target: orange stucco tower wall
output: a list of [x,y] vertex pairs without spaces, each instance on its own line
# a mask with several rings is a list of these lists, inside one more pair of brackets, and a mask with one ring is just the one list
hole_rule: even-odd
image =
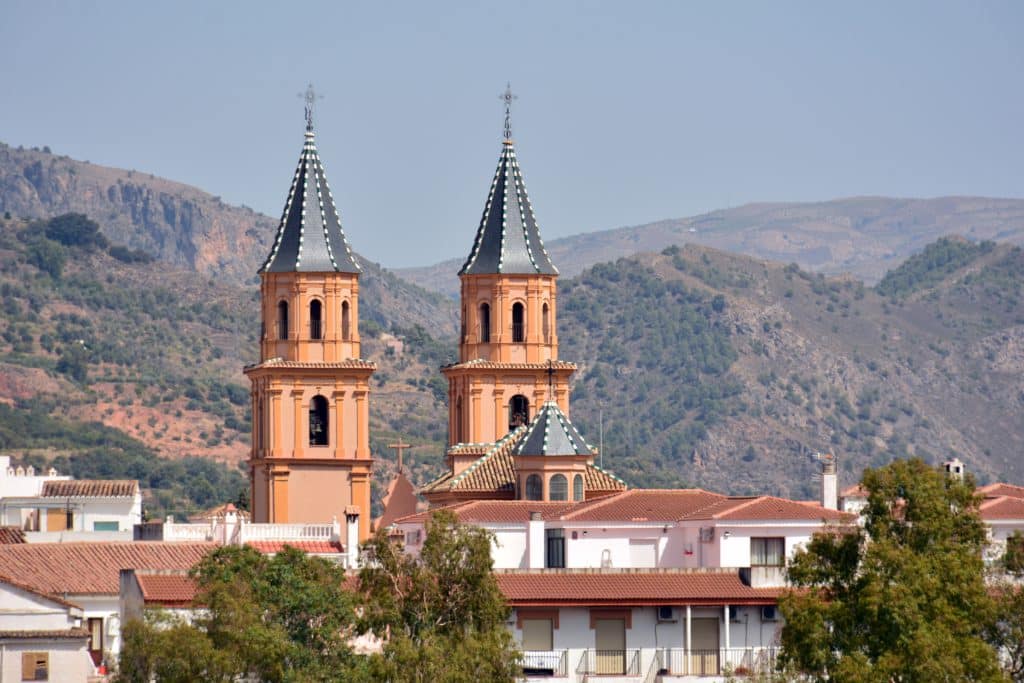
[[[493,443],[516,426],[527,423],[546,401],[555,401],[564,413],[569,413],[569,380],[576,366],[558,359],[557,313],[557,271],[545,251],[517,160],[513,141],[506,137],[473,248],[459,274],[461,282],[461,330],[458,362],[442,369],[449,383],[449,445]],[[476,458],[451,454],[449,463],[456,475]]]
[[253,426],[250,466],[252,515],[255,522],[328,523],[335,519],[342,521],[353,508],[359,509],[360,541],[370,534],[369,380],[376,365],[360,359],[359,315],[359,268],[347,244],[316,147],[310,119],[303,150],[270,255],[260,271],[262,325],[259,363],[244,369],[251,382]]

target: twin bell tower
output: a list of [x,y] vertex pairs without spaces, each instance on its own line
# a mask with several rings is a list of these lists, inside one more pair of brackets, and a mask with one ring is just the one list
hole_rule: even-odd
[[[250,469],[253,522],[325,523],[358,513],[361,541],[369,536],[371,456],[369,445],[369,382],[376,365],[360,358],[359,315],[359,266],[349,247],[316,145],[313,124],[313,92],[307,90],[305,141],[270,253],[260,270],[262,326],[259,363],[243,369],[251,382],[253,426]],[[498,164],[470,254],[461,270],[461,322],[458,362],[441,369],[449,383],[448,478],[457,477],[479,459],[482,450],[536,420],[568,422],[569,380],[576,366],[558,359],[556,269],[545,250],[516,156],[509,121],[512,92],[505,90],[505,133]],[[576,435],[573,457],[592,461],[592,450]],[[545,459],[530,468],[543,474]]]

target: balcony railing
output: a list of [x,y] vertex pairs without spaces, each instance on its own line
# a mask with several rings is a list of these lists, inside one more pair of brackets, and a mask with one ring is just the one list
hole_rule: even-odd
[[626,649],[624,650],[587,650],[582,655],[576,671],[577,675],[607,675],[640,676],[640,651],[636,649]]
[[717,676],[727,672],[736,676],[768,674],[774,670],[779,649],[768,647],[750,648],[687,649],[683,648],[672,648],[663,650],[661,654],[662,665],[671,675],[682,676]]
[[567,650],[553,650],[551,651],[523,651],[522,668],[524,676],[529,678],[544,677],[568,677]]

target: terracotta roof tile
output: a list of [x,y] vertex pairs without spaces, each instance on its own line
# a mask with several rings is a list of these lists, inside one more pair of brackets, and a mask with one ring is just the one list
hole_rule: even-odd
[[982,520],[1003,520],[1007,519],[1018,520],[1024,520],[1024,499],[1008,496],[1001,496],[993,498],[988,498],[982,502],[979,509]]
[[0,640],[38,640],[67,639],[76,640],[89,638],[89,632],[84,628],[73,628],[64,630],[10,630],[0,631]]
[[469,368],[480,369],[522,369],[535,370],[552,368],[566,370],[576,370],[578,366],[574,363],[561,360],[553,360],[550,366],[547,362],[541,363],[515,363],[492,361],[478,358],[469,361],[447,365],[441,369],[448,370],[446,369],[456,370]]
[[139,571],[134,574],[146,603],[166,606],[182,606],[191,604],[195,599],[197,591],[197,586],[194,580],[184,572],[166,573],[155,573],[143,571]]
[[1024,499],[1024,487],[1005,483],[994,483],[978,488],[977,492],[987,497],[992,497],[1005,496],[1015,498]]
[[564,515],[563,519],[579,522],[631,521],[644,522],[668,522],[678,520],[725,498],[726,496],[698,489],[659,490],[633,489],[582,504]]
[[772,604],[787,589],[781,588],[751,588],[741,582],[736,571],[648,570],[548,570],[544,571],[500,571],[495,573],[499,587],[511,606],[572,605],[643,605],[688,604]]
[[251,541],[245,544],[265,554],[281,552],[286,547],[291,547],[306,553],[321,554],[332,554],[345,552],[343,546],[340,542],[322,541],[306,541],[297,540],[293,541]]
[[48,594],[101,594],[116,595],[119,591],[119,573],[121,569],[189,569],[217,545],[213,543],[134,542],[97,542],[93,543],[45,543],[0,546],[0,570],[12,579]]
[[[515,474],[512,449],[527,428],[524,424],[495,443],[478,459],[457,475],[453,475],[449,472],[429,483],[420,489],[420,493],[451,491],[511,494],[515,488]],[[585,487],[588,492],[607,492],[626,490],[626,485],[622,480],[594,465],[589,464],[585,473]]]
[[769,496],[759,496],[757,497],[729,497],[714,503],[686,517],[686,519],[700,520],[798,520],[819,521],[823,519],[830,520],[846,520],[851,515],[835,510],[824,508],[817,504],[797,501]]
[[139,489],[137,480],[58,480],[44,482],[41,497],[49,498],[108,497],[134,497]]
[[866,489],[865,489],[858,483],[843,489],[840,494],[840,497],[867,497],[868,493]]
[[17,526],[0,526],[0,545],[7,544],[19,544],[26,543],[26,538],[24,530]]

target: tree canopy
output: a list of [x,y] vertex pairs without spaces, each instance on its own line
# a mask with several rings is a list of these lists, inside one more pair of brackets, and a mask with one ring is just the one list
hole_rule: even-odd
[[[520,673],[518,654],[505,621],[509,613],[491,572],[490,535],[481,529],[459,526],[450,514],[438,513],[431,517],[421,554],[414,558],[380,534],[368,544],[371,560],[358,576],[347,576],[341,566],[288,547],[270,558],[248,547],[221,547],[210,554],[192,571],[199,588],[197,603],[203,607],[191,624],[156,613],[125,625],[118,681],[233,681],[238,679],[276,682],[317,680],[372,681],[491,681],[512,683]],[[352,649],[355,636],[373,633],[381,642],[380,653],[358,654]]]
[[816,535],[805,550],[797,553],[789,567],[789,577],[796,590],[782,599],[780,606],[786,622],[782,632],[782,662],[787,670],[821,681],[1003,681],[995,648],[985,639],[998,616],[985,584],[982,554],[987,534],[980,518],[973,480],[949,477],[918,459],[897,461],[865,473],[861,485],[869,492],[863,527],[844,528]]
[[367,598],[364,624],[376,633],[389,633],[381,655],[371,662],[375,680],[400,681],[488,681],[513,683],[521,673],[518,653],[511,634],[505,625],[509,610],[493,576],[489,533],[477,527],[459,525],[451,512],[433,513],[428,521],[426,538],[418,557],[411,556],[379,533],[371,544],[376,560],[361,571],[360,581]]

